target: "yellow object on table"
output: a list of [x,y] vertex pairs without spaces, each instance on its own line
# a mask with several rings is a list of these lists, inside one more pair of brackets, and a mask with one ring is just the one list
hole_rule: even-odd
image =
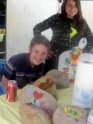
[[0,30],[0,42],[3,42],[3,38],[5,34],[5,29],[3,28],[1,29]]
[[[0,124],[21,124],[21,119],[19,113],[19,106],[20,104],[18,99],[18,97],[16,102],[8,102],[6,99],[6,95],[1,95],[0,98]],[[73,86],[69,86],[71,87],[65,89],[57,90],[58,96],[58,101],[57,101],[59,106],[62,105],[62,106],[71,104],[71,100],[72,94]]]

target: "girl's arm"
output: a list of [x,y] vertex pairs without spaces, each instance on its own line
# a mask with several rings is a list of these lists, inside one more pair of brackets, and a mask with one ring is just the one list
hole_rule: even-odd
[[36,35],[40,35],[42,31],[44,31],[50,28],[55,24],[56,20],[59,15],[57,14],[56,14],[52,16],[42,22],[38,24],[33,28],[33,32],[34,36]]
[[10,80],[3,75],[2,78],[1,82],[2,80],[2,82],[5,86],[5,88],[8,82]]

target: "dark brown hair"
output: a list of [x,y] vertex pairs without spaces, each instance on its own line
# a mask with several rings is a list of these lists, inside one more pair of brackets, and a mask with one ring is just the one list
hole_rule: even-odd
[[35,37],[31,40],[30,45],[30,51],[35,45],[40,44],[44,45],[48,50],[49,52],[51,48],[51,46],[49,41],[45,36],[41,35],[36,35],[38,36],[33,36]]
[[[83,18],[82,13],[81,7],[80,0],[72,0],[75,1],[76,4],[78,9],[78,12],[75,16],[73,20],[73,21],[78,27],[80,31],[80,34],[83,35],[83,31],[85,26],[85,22]],[[67,14],[65,10],[66,5],[68,0],[63,0],[62,6],[61,7],[61,11],[62,15],[66,16]]]

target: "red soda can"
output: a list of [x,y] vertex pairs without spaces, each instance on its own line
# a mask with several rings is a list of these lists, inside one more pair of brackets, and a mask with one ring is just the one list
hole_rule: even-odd
[[6,98],[9,102],[13,102],[16,101],[17,93],[17,82],[14,80],[9,80],[7,84],[7,87]]

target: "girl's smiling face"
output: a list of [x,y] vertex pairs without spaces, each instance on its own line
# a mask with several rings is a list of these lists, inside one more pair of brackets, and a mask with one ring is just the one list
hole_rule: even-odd
[[73,0],[68,0],[66,4],[65,9],[66,12],[68,17],[72,18],[78,13],[78,9],[75,1]]

